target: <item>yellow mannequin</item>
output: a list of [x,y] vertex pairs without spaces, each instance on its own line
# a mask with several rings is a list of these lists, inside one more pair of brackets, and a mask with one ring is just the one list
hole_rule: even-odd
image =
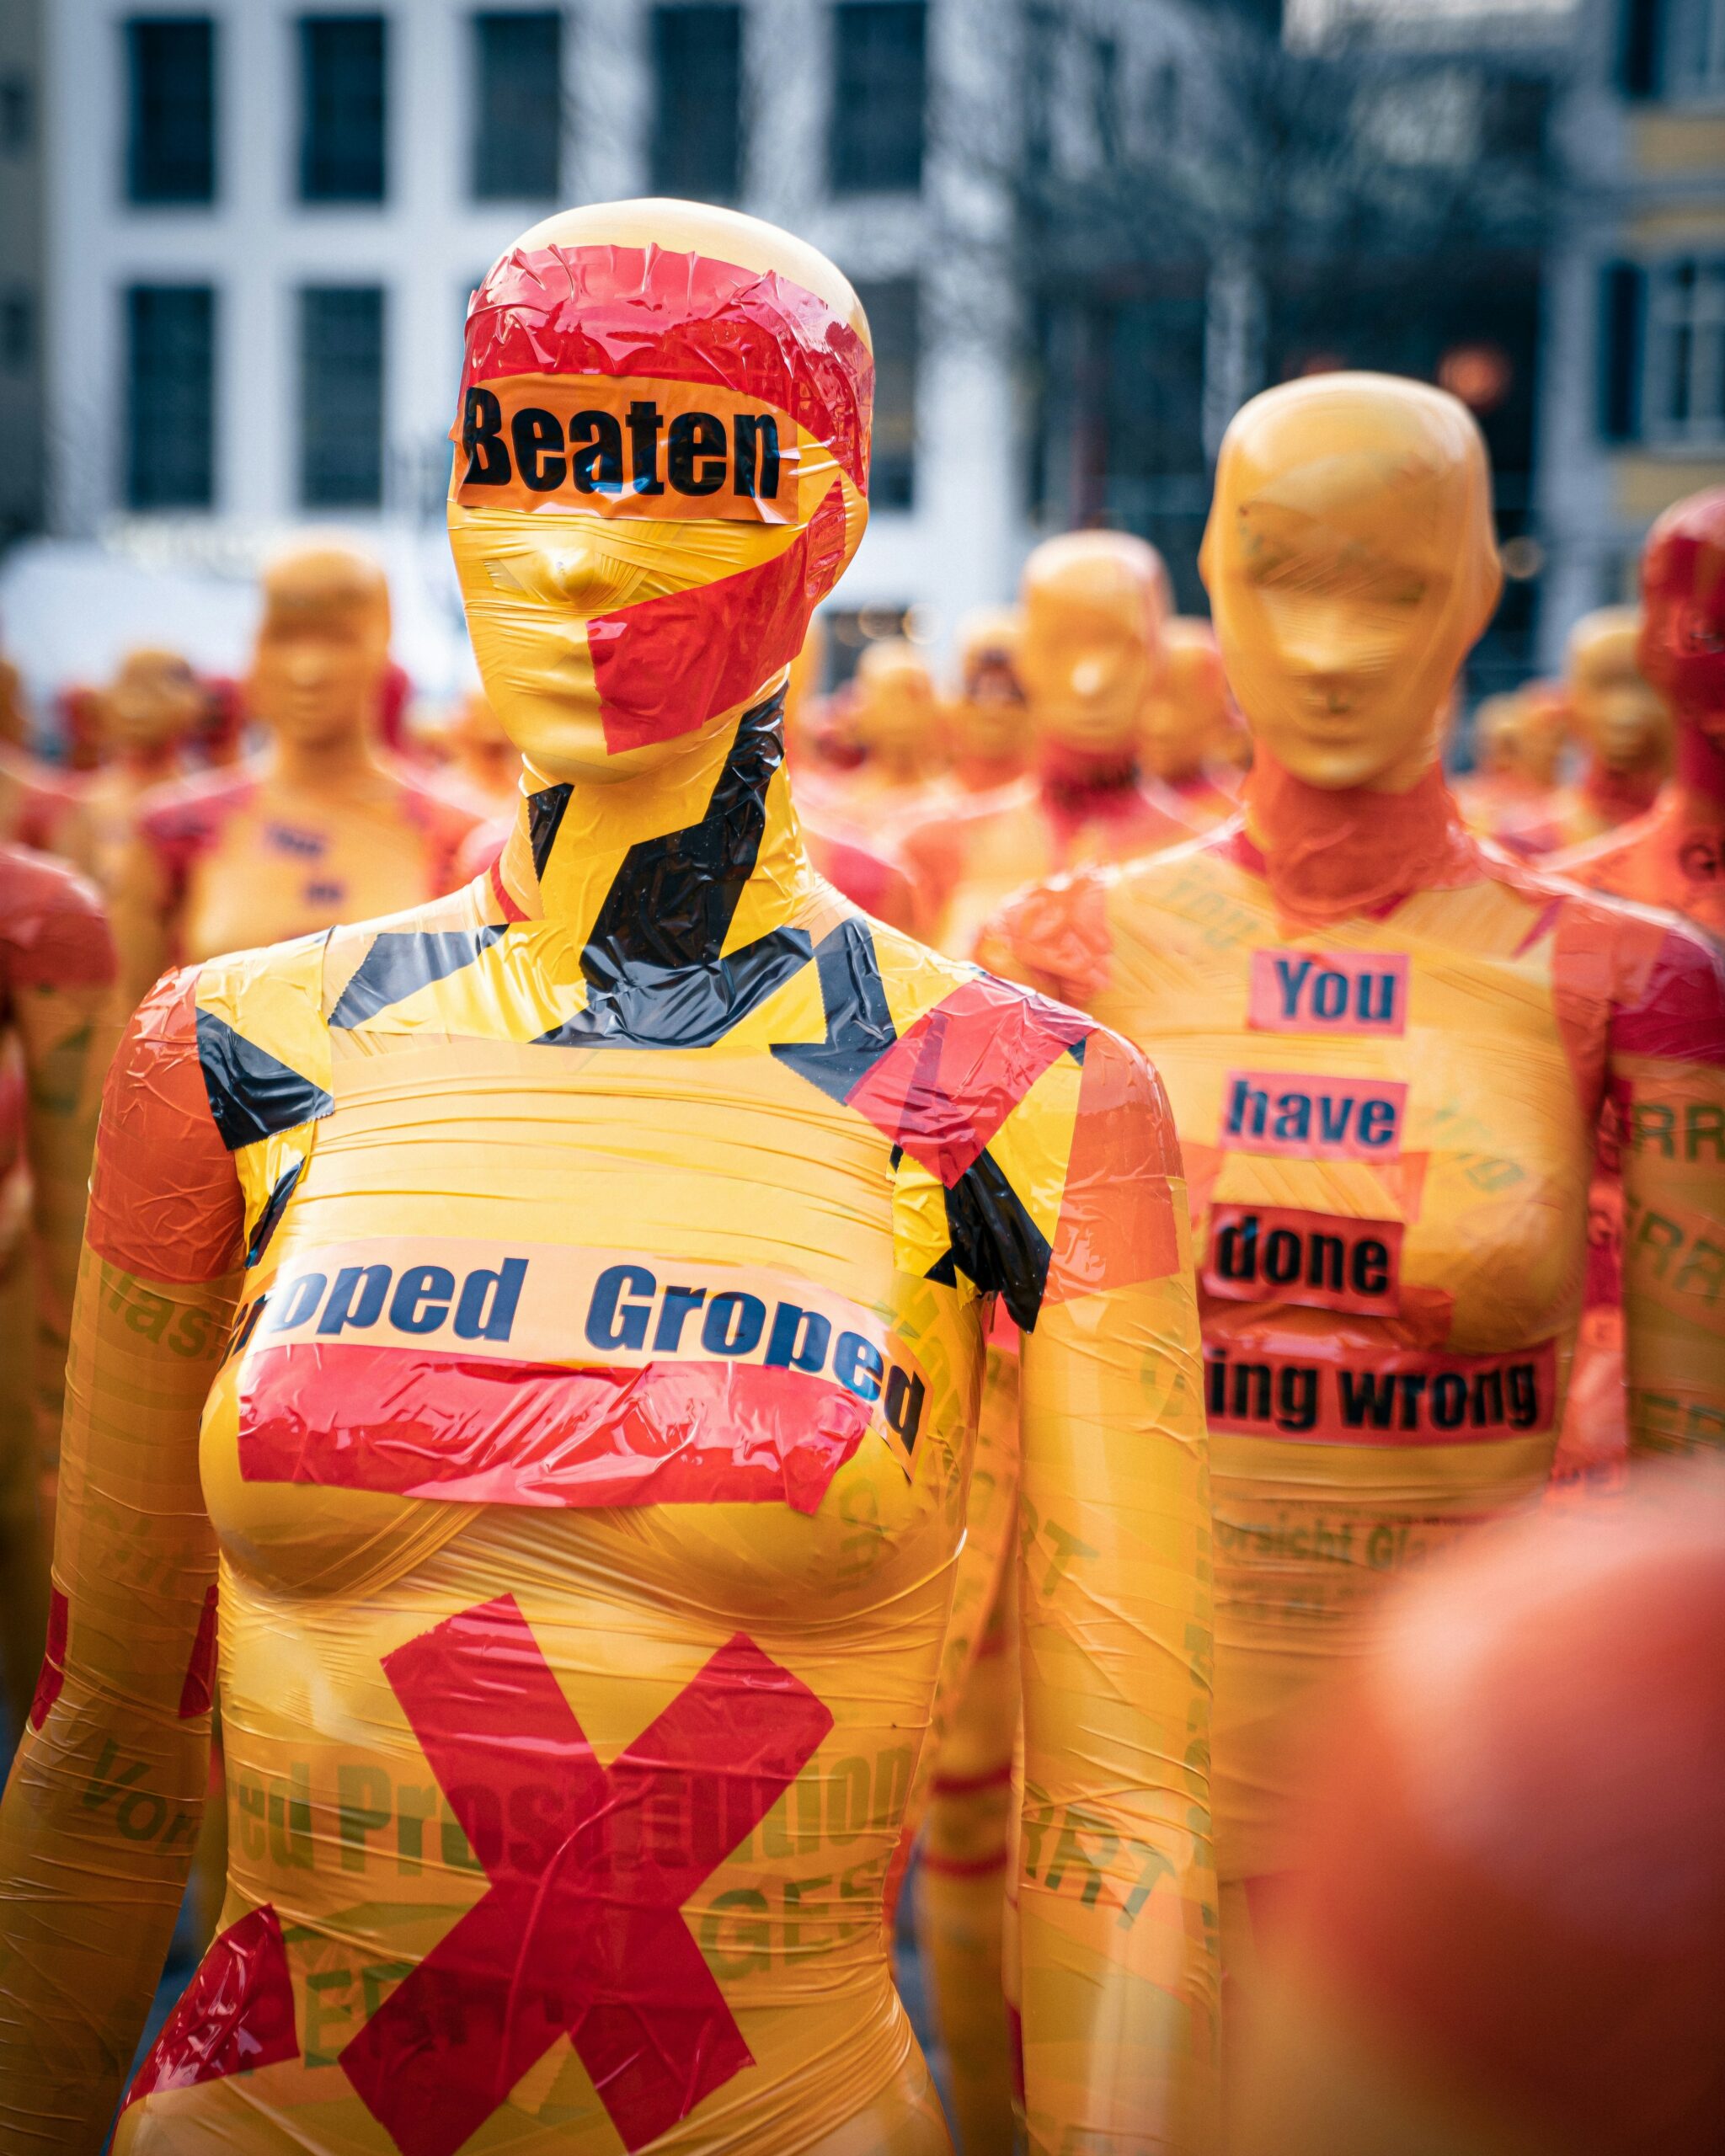
[[446,736],[451,753],[451,773],[461,787],[489,817],[512,816],[518,802],[521,766],[521,755],[497,719],[483,691],[473,691],[463,698]]
[[1167,664],[1162,680],[1146,701],[1141,737],[1145,767],[1176,794],[1185,814],[1198,828],[1207,828],[1234,814],[1238,808],[1232,752],[1241,731],[1215,635],[1208,621],[1177,616],[1167,622],[1164,635]]
[[866,644],[857,667],[846,730],[865,753],[865,761],[841,783],[844,806],[873,834],[894,839],[903,818],[923,801],[941,771],[942,736],[940,705],[932,672],[912,645],[900,639],[884,639]]
[[1641,617],[1636,609],[1610,606],[1585,616],[1573,629],[1567,644],[1565,681],[1568,716],[1589,760],[1581,777],[1522,816],[1504,821],[1501,835],[1517,851],[1541,855],[1598,838],[1647,811],[1671,767],[1674,737],[1671,714],[1664,699],[1642,675],[1636,651]]
[[480,819],[377,760],[371,743],[371,716],[388,659],[389,603],[382,573],[362,554],[331,544],[287,553],[265,574],[264,611],[248,686],[248,705],[272,737],[259,763],[191,780],[140,802],[137,834],[120,868],[112,903],[123,990],[131,1007],[166,965],[301,933],[412,902],[450,888],[456,849]]
[[[1248,403],[1226,435],[1201,563],[1229,675],[1257,744],[1242,833],[1225,828],[1182,853],[1028,893],[984,937],[980,952],[1156,1048],[1179,1125],[1194,1205],[1217,1496],[1219,1604],[1215,1748],[1225,1968],[1250,1966],[1249,1890],[1278,1870],[1311,1686],[1355,1646],[1376,1588],[1491,1513],[1537,1492],[1549,1473],[1580,1304],[1589,1164],[1605,1092],[1631,1089],[1642,1123],[1625,1165],[1631,1199],[1716,1243],[1725,1224],[1725,1166],[1660,1134],[1725,1113],[1725,970],[1694,931],[1512,868],[1462,834],[1436,763],[1454,676],[1494,605],[1499,582],[1483,443],[1464,407],[1439,391],[1387,376],[1335,375],[1281,387]],[[1702,1295],[1675,1296],[1649,1251],[1626,1268],[1633,1442],[1645,1451],[1704,1444],[1725,1425],[1720,1318]]]
[[957,805],[937,804],[907,832],[904,848],[922,892],[930,933],[943,949],[966,956],[983,920],[1006,894],[1031,877],[1084,863],[1129,859],[1177,842],[1194,832],[1170,792],[1138,770],[1139,735],[1145,704],[1163,672],[1167,579],[1156,550],[1130,535],[1082,531],[1044,542],[1030,556],[1023,577],[1018,665],[1034,731],[1036,772],[1011,787]]
[[947,712],[949,763],[953,784],[966,793],[979,793],[1012,782],[1024,770],[1032,748],[1026,696],[1017,667],[1021,625],[1016,609],[1001,608],[980,611],[960,624],[958,642],[959,688]]
[[179,653],[147,647],[128,653],[99,703],[106,759],[86,782],[82,793],[83,821],[88,825],[86,865],[103,889],[113,890],[131,841],[136,810],[143,794],[181,774],[184,749],[198,727],[204,711],[204,697],[190,666]]
[[[1215,1994],[1204,1808],[1207,1493],[1180,1182],[1153,1075],[1124,1043],[868,922],[812,872],[785,782],[777,707],[788,665],[864,528],[872,369],[860,307],[832,264],[786,234],[729,211],[650,201],[574,210],[527,233],[493,266],[471,307],[449,525],[481,676],[528,769],[520,819],[491,873],[444,901],[172,976],[136,1015],[109,1086],[81,1284],[56,1576],[64,1639],[0,1813],[0,2139],[95,2148],[160,1959],[196,1816],[218,1563],[221,1701],[233,1819],[224,1929],[130,2093],[115,2156],[445,2156],[489,2145],[520,2155],[939,2156],[950,2144],[889,1971],[881,1900],[932,1700],[963,1534],[986,1325],[998,1298],[1024,1325],[1021,1624],[1025,1646],[1024,2054],[1033,2145],[1211,2145]],[[159,1833],[117,1833],[85,1794],[123,1758],[162,1803]]]

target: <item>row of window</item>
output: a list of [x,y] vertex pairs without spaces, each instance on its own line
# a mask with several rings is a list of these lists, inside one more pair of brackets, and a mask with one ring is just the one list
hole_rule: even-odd
[[[216,504],[216,416],[219,323],[218,294],[207,284],[131,286],[125,295],[126,381],[124,494],[129,508],[145,511],[209,510]],[[297,294],[298,503],[307,510],[376,510],[384,500],[387,300],[381,286],[303,286]],[[873,330],[877,366],[875,446],[870,493],[877,507],[910,508],[914,493],[918,327],[916,283],[912,280],[887,280],[857,286]]]
[[[650,183],[657,192],[729,202],[740,194],[745,146],[744,7],[695,0],[651,8],[649,55],[654,87]],[[925,91],[926,0],[838,0],[834,10],[830,183],[838,194],[918,188],[922,171]],[[564,125],[563,9],[476,12],[471,18],[469,187],[480,200],[556,198],[559,192]],[[378,204],[387,195],[392,20],[381,13],[306,14],[297,19],[298,198],[309,204]],[[129,104],[126,177],[129,200],[140,205],[184,206],[213,203],[218,191],[218,24],[213,16],[136,17],[125,23]]]
[[1725,440],[1725,258],[1683,257],[1652,265],[1626,262],[1609,264],[1603,271],[1599,301],[1600,432],[1608,441],[1717,449]]

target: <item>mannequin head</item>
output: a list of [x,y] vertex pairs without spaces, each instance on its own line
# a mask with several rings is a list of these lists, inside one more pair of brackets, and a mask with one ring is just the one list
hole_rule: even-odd
[[473,690],[462,699],[446,735],[457,768],[468,781],[487,794],[505,794],[514,787],[521,770],[520,754],[498,721],[483,691]]
[[1436,759],[1455,674],[1491,616],[1501,587],[1484,441],[1466,408],[1447,392],[1388,376],[1337,373],[1293,381],[1255,397],[1233,419],[1224,438],[1200,561],[1228,678],[1258,747],[1297,778],[1322,788],[1410,787]]
[[958,643],[959,693],[948,712],[948,729],[955,763],[1004,766],[1019,762],[1025,753],[1028,712],[1018,664],[1022,625],[1015,609],[996,608],[974,612],[960,624]]
[[125,758],[147,759],[161,755],[191,736],[204,717],[206,698],[192,669],[182,654],[163,648],[142,648],[127,653],[102,701],[102,729],[108,748]]
[[1167,580],[1161,558],[1149,544],[1129,534],[1082,530],[1044,542],[1031,553],[1022,578],[1020,670],[1040,740],[1061,750],[1114,762],[1135,756],[1144,706],[1163,670]]
[[1477,771],[1542,788],[1553,785],[1567,730],[1567,698],[1556,685],[1535,681],[1513,691],[1482,699],[1474,715],[1474,753]]
[[1225,755],[1236,722],[1215,635],[1207,621],[1178,616],[1167,622],[1164,635],[1167,662],[1162,678],[1146,703],[1141,737],[1145,765],[1155,776],[1174,782],[1199,773],[1212,758]]
[[1669,699],[1680,726],[1692,727],[1714,744],[1725,749],[1725,488],[1714,488],[1690,497],[1665,512],[1653,526],[1643,552],[1642,571],[1644,611],[1637,654],[1644,677]]
[[919,653],[904,639],[883,639],[865,645],[856,670],[848,730],[872,761],[888,772],[926,767],[937,750],[940,728],[939,703],[932,673]]
[[801,647],[810,616],[852,556],[864,527],[873,366],[865,316],[848,282],[821,253],[774,227],[729,211],[666,200],[573,209],[533,227],[498,259],[472,303],[449,506],[451,542],[479,670],[499,721],[537,771],[558,779],[620,780],[659,769],[769,694]]
[[390,615],[387,586],[382,568],[361,552],[339,544],[319,544],[283,553],[266,569],[263,582],[264,606],[247,691],[250,709],[284,747],[316,751],[366,740],[388,658]]
[[1584,616],[1571,631],[1567,649],[1567,683],[1575,728],[1599,769],[1616,776],[1664,768],[1669,760],[1673,727],[1669,707],[1641,671],[1637,652],[1642,622],[1637,609],[1611,606]]

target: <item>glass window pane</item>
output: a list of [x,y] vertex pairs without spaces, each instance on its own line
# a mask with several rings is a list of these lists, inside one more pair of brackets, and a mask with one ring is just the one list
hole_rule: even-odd
[[722,203],[734,201],[740,191],[742,152],[742,19],[739,5],[658,6],[652,14],[655,101],[651,176],[655,193]]
[[926,8],[920,0],[842,0],[834,17],[835,64],[830,147],[832,188],[840,193],[920,188],[924,137]]
[[132,286],[126,295],[127,357],[125,479],[127,505],[136,510],[210,508],[213,500],[215,295],[209,286]]
[[914,499],[916,430],[916,409],[920,338],[918,283],[913,277],[857,283],[856,288],[869,321],[875,359],[875,398],[869,498],[874,508],[909,509]]
[[383,467],[384,293],[380,287],[307,287],[301,293],[301,502],[307,508],[368,508],[382,504]]
[[129,104],[126,192],[131,201],[141,204],[194,204],[211,202],[215,192],[214,26],[209,18],[184,17],[164,19],[134,18],[126,24]]
[[386,178],[386,23],[382,15],[348,15],[301,19],[301,195],[307,202],[378,201],[384,197]]
[[473,191],[478,200],[553,199],[559,194],[563,104],[561,83],[562,19],[555,9],[484,13],[475,16],[475,120]]

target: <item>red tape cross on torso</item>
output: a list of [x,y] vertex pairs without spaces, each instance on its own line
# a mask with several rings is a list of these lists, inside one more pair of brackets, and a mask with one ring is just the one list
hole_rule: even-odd
[[506,2099],[517,2081],[566,2031],[627,2149],[644,2148],[754,2060],[681,1913],[683,1903],[765,1817],[832,1727],[830,1713],[800,1681],[738,1633],[607,1770],[601,1766],[512,1596],[457,1614],[384,1658],[387,1678],[490,1883],[489,1887],[340,2054],[342,2069],[403,2156],[451,2156]]

